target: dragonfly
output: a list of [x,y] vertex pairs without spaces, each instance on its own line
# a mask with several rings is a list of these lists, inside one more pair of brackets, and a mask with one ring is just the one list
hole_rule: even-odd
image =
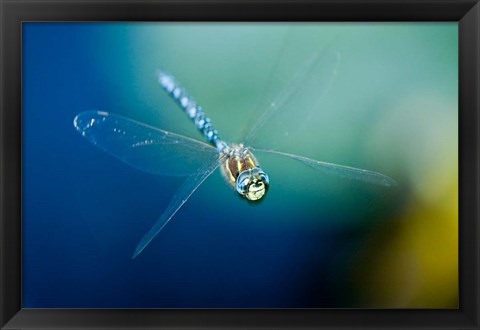
[[[251,144],[268,123],[282,112],[288,102],[305,87],[306,78],[319,72],[313,68],[318,66],[322,57],[316,54],[306,61],[275,100],[265,110],[248,130],[241,143],[231,143],[223,140],[202,108],[175,77],[166,71],[158,70],[155,74],[160,86],[181,108],[205,138],[204,142],[142,123],[116,114],[102,111],[88,111],[80,113],[74,118],[74,126],[79,133],[92,144],[134,168],[157,175],[188,176],[174,195],[164,212],[139,242],[132,255],[132,259],[136,258],[162,230],[208,177],[219,168],[226,182],[243,198],[252,202],[260,201],[267,192],[271,184],[268,174],[260,165],[256,155],[265,153],[295,160],[304,165],[314,169],[314,172],[322,172],[387,187],[396,186],[396,181],[390,177],[378,172],[316,160],[303,156],[274,149],[255,147]],[[328,73],[319,78],[324,81],[331,79],[335,72],[335,66],[339,59],[336,55],[336,60],[330,63],[321,63]]]

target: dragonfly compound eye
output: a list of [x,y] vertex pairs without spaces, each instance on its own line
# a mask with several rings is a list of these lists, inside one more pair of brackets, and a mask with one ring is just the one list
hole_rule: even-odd
[[261,199],[265,194],[267,190],[269,185],[269,181],[268,177],[266,173],[258,167],[254,167],[256,168],[246,170],[240,173],[236,181],[236,188],[237,192],[249,200],[253,200],[252,201]]

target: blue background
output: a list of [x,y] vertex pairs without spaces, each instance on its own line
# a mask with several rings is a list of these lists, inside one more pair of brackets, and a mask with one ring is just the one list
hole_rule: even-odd
[[[300,25],[296,31],[298,44],[282,49],[287,24],[23,23],[22,117],[23,133],[23,216],[22,307],[456,307],[456,213],[434,227],[448,228],[426,243],[422,233],[430,231],[428,223],[415,229],[420,241],[392,246],[399,228],[411,228],[408,223],[422,196],[432,196],[416,186],[418,179],[437,165],[454,161],[452,167],[440,168],[447,176],[440,175],[428,191],[437,191],[453,178],[448,190],[456,192],[456,24],[365,25],[363,29],[350,25]],[[343,55],[336,84],[325,101],[330,107],[310,118],[311,125],[292,138],[283,134],[276,142],[284,150],[322,160],[385,172],[400,183],[392,190],[312,173],[297,163],[269,157],[259,158],[272,179],[272,188],[262,202],[255,205],[244,202],[223,181],[218,172],[207,180],[174,219],[135,261],[130,258],[139,240],[166,208],[172,195],[183,180],[177,177],[154,176],[131,168],[88,143],[73,128],[73,118],[81,111],[100,110],[118,113],[146,123],[202,140],[181,110],[158,87],[154,73],[159,66],[174,72],[200,102],[220,132],[230,142],[241,136],[241,129],[252,116],[253,104],[259,98],[268,98],[268,74],[273,67],[273,53],[286,52],[281,58],[285,78],[295,71],[300,60],[295,56],[323,48],[332,38],[332,30],[344,38],[334,46]],[[426,253],[436,261],[440,251],[446,267],[433,263],[430,268],[417,267],[418,250],[448,244],[448,253],[438,250]],[[413,277],[407,281],[382,270],[387,258],[395,272]],[[398,291],[405,292],[405,285],[415,291],[398,301]],[[414,101],[398,107],[400,94]],[[441,210],[422,219],[436,219],[446,213]],[[423,131],[429,125],[436,129],[430,136]],[[302,108],[290,114],[302,119]],[[431,150],[433,157],[416,161]],[[412,141],[429,141],[411,148]],[[450,147],[448,155],[436,151]],[[452,288],[432,296],[439,288]],[[428,105],[434,105],[434,117]]]

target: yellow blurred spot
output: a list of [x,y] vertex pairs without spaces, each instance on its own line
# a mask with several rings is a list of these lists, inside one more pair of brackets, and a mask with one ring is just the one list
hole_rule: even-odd
[[410,204],[409,208],[400,218],[395,220],[396,225],[380,229],[372,239],[370,246],[359,260],[357,271],[358,283],[360,290],[371,307],[428,308],[458,308],[458,188],[456,176],[451,178],[449,187],[437,194],[437,198],[429,203],[415,202]]
[[[387,112],[383,121],[372,134],[371,146],[383,150],[391,150],[390,157],[391,166],[397,169],[399,179],[399,187],[409,200],[403,202],[403,208],[395,219],[387,219],[373,232],[367,247],[358,256],[352,278],[358,288],[362,300],[367,302],[365,307],[430,308],[458,308],[458,171],[457,106],[454,99],[446,99],[442,96],[430,93],[426,90],[419,90],[413,95],[404,98],[401,104]],[[390,139],[381,139],[387,135]]]

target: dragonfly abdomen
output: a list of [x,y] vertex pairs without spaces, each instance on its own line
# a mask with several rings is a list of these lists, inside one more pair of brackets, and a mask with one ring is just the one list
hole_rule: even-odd
[[205,114],[201,106],[198,105],[191,95],[190,96],[177,80],[172,76],[158,69],[157,73],[158,81],[163,89],[172,97],[194,123],[198,130],[200,130],[208,142],[212,143],[220,152],[224,147],[224,143],[219,139],[218,131],[213,128],[211,121]]

